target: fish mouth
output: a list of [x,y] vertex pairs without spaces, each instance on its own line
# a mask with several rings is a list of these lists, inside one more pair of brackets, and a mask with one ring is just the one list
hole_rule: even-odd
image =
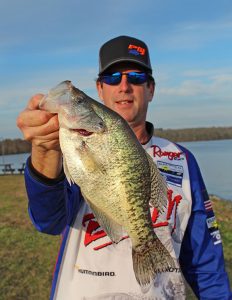
[[84,136],[89,136],[93,134],[93,132],[90,132],[84,129],[72,129],[72,131],[77,132],[81,135]]

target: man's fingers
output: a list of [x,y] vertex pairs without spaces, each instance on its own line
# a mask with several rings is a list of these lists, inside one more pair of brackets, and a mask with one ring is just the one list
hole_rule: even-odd
[[32,127],[30,123],[30,127],[24,126],[24,136],[26,140],[30,140],[33,138],[37,137],[41,138],[43,137],[47,138],[47,136],[55,132],[57,132],[57,136],[58,134],[59,128],[59,124],[57,115],[52,115],[54,116],[45,123],[41,125],[40,123],[37,127],[36,125]]
[[47,145],[48,143],[52,144],[56,144],[59,145],[59,132],[57,131],[55,132],[47,134],[49,135],[43,136],[37,136],[36,139],[33,140],[33,144],[39,146]]
[[29,101],[27,105],[27,108],[31,110],[39,109],[39,104],[42,99],[44,96],[44,94],[37,94],[33,96]]
[[33,149],[45,149],[45,151],[49,150],[53,150],[60,151],[59,138],[59,128],[58,115],[47,112],[39,109],[39,105],[44,96],[43,94],[37,94],[30,99],[27,106],[25,110],[20,113],[17,119],[17,125],[22,132],[24,136],[25,140],[32,142]]
[[26,127],[30,127],[39,126],[44,124],[48,122],[48,120],[54,116],[54,114],[44,111],[40,111],[39,108],[39,104],[41,100],[44,96],[43,94],[37,94],[32,97],[29,101],[27,106],[25,110],[20,113],[17,119],[17,125],[21,130]]
[[17,124],[20,128],[23,127],[29,126],[30,127],[38,126],[42,125],[46,123],[53,117],[54,117],[54,114],[49,113],[49,112],[37,110],[31,110],[27,109],[23,111],[22,111],[19,116],[17,120]]

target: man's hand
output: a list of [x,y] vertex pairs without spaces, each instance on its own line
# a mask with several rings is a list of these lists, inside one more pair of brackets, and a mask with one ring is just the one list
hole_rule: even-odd
[[32,163],[35,169],[42,174],[47,177],[52,178],[56,178],[60,174],[62,167],[62,158],[59,142],[59,124],[57,115],[45,111],[39,110],[39,104],[44,95],[38,94],[31,98],[25,110],[20,113],[17,119],[17,125],[22,132],[24,136],[25,140],[32,142]]

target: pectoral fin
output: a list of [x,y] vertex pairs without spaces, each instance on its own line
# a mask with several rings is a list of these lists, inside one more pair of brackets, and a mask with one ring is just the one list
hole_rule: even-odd
[[91,150],[87,144],[83,142],[82,146],[76,149],[77,152],[78,150],[78,156],[79,156],[86,171],[86,172],[90,173],[94,172],[95,173],[106,174],[106,171],[104,165],[99,159]]
[[68,169],[66,161],[64,155],[63,158],[63,164],[64,172],[68,181],[71,187],[71,183],[75,183]]

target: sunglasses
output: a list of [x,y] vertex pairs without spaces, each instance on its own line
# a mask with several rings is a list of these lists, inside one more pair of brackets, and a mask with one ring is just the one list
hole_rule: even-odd
[[127,77],[127,82],[131,84],[138,85],[147,82],[149,75],[143,72],[131,72],[127,73],[119,72],[114,72],[116,73],[102,75],[99,77],[100,81],[105,83],[109,85],[116,85],[120,83],[122,78],[122,75],[126,75]]

